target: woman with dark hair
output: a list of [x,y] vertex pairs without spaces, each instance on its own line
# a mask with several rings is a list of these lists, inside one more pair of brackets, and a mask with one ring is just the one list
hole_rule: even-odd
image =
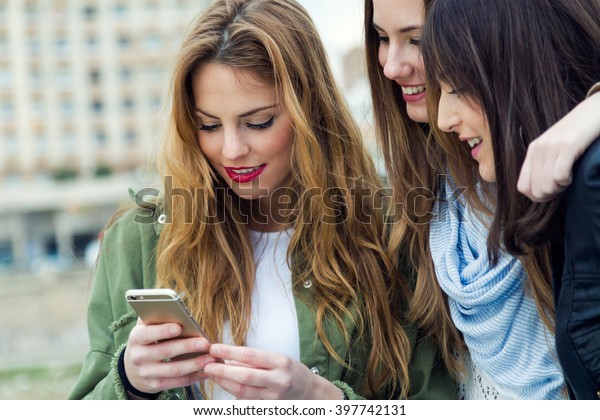
[[[428,80],[431,84],[430,99],[440,103],[432,116],[447,135],[440,133],[436,136],[447,157],[447,164],[456,185],[470,186],[465,196],[467,206],[484,210],[481,217],[455,228],[458,233],[481,225],[488,229],[487,250],[492,261],[500,261],[505,250],[520,259],[527,273],[527,285],[535,299],[540,316],[551,331],[556,329],[556,347],[571,398],[586,399],[600,398],[600,178],[600,142],[594,142],[575,165],[570,188],[559,199],[538,203],[531,201],[516,189],[529,144],[586,98],[589,88],[600,79],[600,2],[585,0],[531,0],[518,2],[503,0],[445,0],[436,2],[428,14],[422,36],[423,56]],[[515,366],[531,364],[530,354],[523,353],[513,362]],[[534,340],[535,336],[524,334],[522,340]]]

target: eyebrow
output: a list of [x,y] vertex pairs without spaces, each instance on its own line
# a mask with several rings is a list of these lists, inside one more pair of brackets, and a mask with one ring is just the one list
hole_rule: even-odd
[[[241,118],[249,116],[262,111],[277,107],[277,104],[271,104],[273,105],[265,106],[261,107],[250,110],[239,115],[238,117],[242,117]],[[199,108],[194,109],[200,113],[201,113],[210,118],[219,119],[219,118],[208,113]]]
[[[400,29],[398,32],[402,33],[406,33],[411,32],[415,30],[419,30],[423,28],[421,26],[413,25],[411,26],[405,27]],[[376,24],[374,22],[372,25],[376,31],[383,32],[385,33],[385,31]]]

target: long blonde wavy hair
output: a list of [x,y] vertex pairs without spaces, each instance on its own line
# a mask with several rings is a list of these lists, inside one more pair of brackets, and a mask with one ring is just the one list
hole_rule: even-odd
[[[390,207],[394,212],[390,217],[393,222],[388,243],[390,257],[398,264],[411,264],[414,277],[414,294],[410,307],[410,319],[421,328],[422,333],[433,337],[448,368],[456,376],[462,368],[453,353],[465,348],[463,338],[451,319],[446,297],[438,283],[429,246],[429,227],[434,201],[437,197],[438,174],[445,174],[445,158],[441,148],[432,134],[429,124],[415,122],[408,115],[400,87],[396,82],[386,78],[378,60],[379,36],[373,25],[373,0],[365,0],[364,26],[367,73],[369,79],[377,140],[385,162],[385,166],[395,205]],[[425,15],[434,0],[423,0]]]
[[[194,70],[206,62],[217,63],[248,72],[274,85],[279,102],[288,112],[295,130],[290,187],[295,197],[288,221],[294,229],[286,256],[292,265],[295,284],[311,279],[313,294],[309,303],[315,312],[318,335],[334,358],[343,364],[345,355],[336,353],[327,336],[325,326],[333,322],[343,331],[347,345],[352,339],[343,319],[350,316],[359,334],[371,335],[372,347],[362,391],[366,396],[387,397],[394,395],[406,396],[409,388],[408,365],[411,356],[410,343],[399,319],[407,288],[386,254],[382,238],[383,229],[381,181],[362,142],[361,135],[344,102],[329,68],[328,59],[315,27],[305,10],[293,0],[220,0],[212,3],[195,19],[183,41],[175,63],[170,91],[170,111],[167,131],[157,160],[162,177],[170,177],[175,187],[191,193],[193,206],[166,190],[164,200],[171,205],[172,218],[164,225],[157,248],[157,285],[173,287],[184,293],[191,311],[211,340],[218,342],[228,320],[235,344],[244,345],[249,325],[255,271],[254,254],[246,223],[241,223],[240,209],[246,204],[234,194],[211,166],[199,147],[191,84]],[[313,199],[315,190],[321,199]]]

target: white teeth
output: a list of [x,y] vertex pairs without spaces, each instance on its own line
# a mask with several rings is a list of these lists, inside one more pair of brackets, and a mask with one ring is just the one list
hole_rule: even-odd
[[421,86],[407,87],[402,87],[401,85],[401,89],[403,93],[403,94],[412,95],[420,93],[424,91],[425,91],[425,85],[419,85]]
[[480,138],[471,138],[473,139],[469,139],[468,142],[469,146],[472,148],[481,143],[482,139]]
[[234,173],[239,174],[246,174],[254,171],[260,168],[260,166],[256,166],[256,167],[244,169],[237,170],[233,170]]

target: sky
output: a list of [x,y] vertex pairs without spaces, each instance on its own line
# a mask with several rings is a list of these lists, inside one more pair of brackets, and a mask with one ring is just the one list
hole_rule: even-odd
[[361,45],[363,36],[363,25],[362,27],[364,0],[298,0],[306,9],[315,23],[324,43],[331,60],[334,73],[339,73],[340,62],[342,53],[347,51],[353,47]]
[[307,10],[313,19],[327,47],[336,50],[341,48],[347,49],[362,42],[362,36],[363,0],[298,0]]

